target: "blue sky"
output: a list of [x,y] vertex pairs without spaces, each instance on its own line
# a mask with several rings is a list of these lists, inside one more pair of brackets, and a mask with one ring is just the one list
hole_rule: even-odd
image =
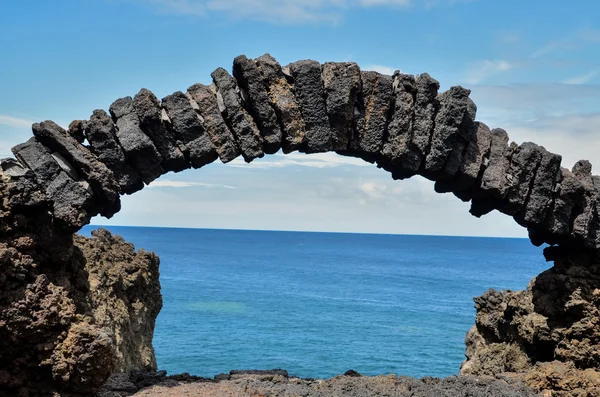
[[[283,64],[302,59],[357,62],[362,68],[390,73],[397,69],[407,73],[427,72],[440,81],[443,89],[459,84],[472,89],[472,96],[479,108],[478,119],[493,127],[504,127],[516,143],[532,140],[564,156],[563,166],[569,167],[582,157],[599,164],[600,116],[600,3],[594,1],[374,0],[70,0],[45,1],[21,0],[0,5],[0,155],[9,155],[11,146],[29,138],[31,122],[52,119],[65,126],[73,119],[88,118],[95,108],[107,109],[113,99],[134,94],[144,86],[162,97],[197,82],[210,83],[210,73],[219,66],[230,68],[234,57],[242,53],[253,58],[269,52]],[[522,236],[526,235],[510,218],[495,213],[478,220],[468,215],[468,206],[449,195],[435,195],[431,183],[420,178],[394,183],[387,173],[357,161],[331,154],[310,156],[295,154],[288,156],[275,155],[245,166],[241,160],[229,165],[214,164],[201,170],[166,175],[138,194],[123,199],[123,211],[109,221],[99,217],[93,222],[114,224],[440,234]]]

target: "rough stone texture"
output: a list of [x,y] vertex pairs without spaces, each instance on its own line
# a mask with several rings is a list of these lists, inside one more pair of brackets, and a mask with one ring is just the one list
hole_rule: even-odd
[[38,181],[42,186],[46,187],[54,180],[61,170],[60,166],[52,156],[50,150],[40,143],[38,142],[36,138],[32,137],[27,142],[17,145],[11,149],[16,158],[24,165],[26,165],[35,174]]
[[489,154],[491,143],[491,133],[489,127],[482,123],[478,122],[474,124],[475,133],[471,138],[465,152],[462,163],[458,172],[458,177],[455,182],[453,190],[458,197],[466,201],[470,199],[470,195],[467,192],[477,183],[478,179],[482,177],[482,171],[484,168],[484,164]]
[[535,176],[543,155],[542,148],[535,144],[530,142],[526,142],[516,148],[518,149],[512,154],[508,172],[509,184],[507,194],[507,205],[503,212],[522,218],[526,203],[532,188]]
[[330,127],[324,95],[323,81],[321,75],[321,66],[318,61],[308,60],[304,60],[293,63],[289,65],[289,70],[294,81],[294,91],[296,99],[300,107],[306,130],[305,139],[305,145],[300,150],[309,153],[326,152],[334,149],[335,140],[334,135]]
[[[247,371],[237,374],[232,371],[228,376],[213,382],[207,380],[193,381],[180,381],[170,378],[165,379],[159,384],[140,391],[133,396],[187,396],[192,395],[202,397],[224,396],[235,397],[260,396],[349,397],[392,396],[405,397],[437,397],[441,396],[456,397],[533,397],[538,395],[535,391],[509,379],[504,380],[491,377],[451,377],[444,379],[426,377],[421,379],[392,375],[384,375],[372,377],[362,376],[355,371],[350,370],[344,374],[327,380],[317,379],[300,379],[277,374],[261,373],[263,371]],[[106,394],[101,397],[112,397],[117,395]]]
[[263,83],[263,77],[255,61],[249,59],[242,54],[234,59],[233,68],[233,74],[243,94],[242,97],[244,103],[253,117],[260,131],[263,141],[263,151],[267,154],[274,154],[281,148],[282,134],[275,111],[269,102],[268,98],[268,94]]
[[241,154],[236,144],[234,136],[227,126],[223,118],[217,102],[216,93],[210,87],[200,84],[196,84],[188,88],[188,93],[191,97],[198,105],[197,111],[204,121],[204,127],[216,149],[220,159],[224,163],[230,162]]
[[282,148],[284,153],[289,153],[298,149],[305,142],[305,124],[299,107],[290,85],[285,76],[279,63],[268,53],[256,59],[257,65],[263,77],[263,84],[265,85],[268,95],[268,100],[275,111],[282,131]]
[[404,74],[396,73],[393,78],[393,85],[395,97],[394,110],[391,119],[387,128],[387,137],[381,151],[381,157],[378,164],[385,166],[399,166],[400,172],[402,177],[409,177],[415,175],[419,170],[421,159],[412,142],[415,105],[416,85],[414,76]]
[[558,237],[569,235],[572,229],[572,223],[575,216],[579,215],[584,199],[585,189],[578,177],[564,167],[561,171],[560,183],[557,186],[553,204],[547,217],[545,222],[547,230]]
[[[51,219],[42,215],[45,204],[42,194],[32,195],[35,185],[29,192],[15,193],[13,185],[23,185],[23,178],[14,179],[2,174],[0,187],[12,193],[12,202],[3,202],[3,238],[0,247],[0,396],[40,395],[91,396],[114,370],[155,369],[155,361],[151,343],[155,319],[161,306],[160,287],[158,280],[158,259],[154,254],[142,252],[135,253],[131,245],[105,231],[94,232],[92,239],[76,236],[73,243],[72,234],[52,235],[47,224]],[[30,224],[14,223],[6,214],[18,219],[21,212],[33,215],[33,210],[41,213]],[[20,231],[11,233],[10,226]],[[63,252],[59,254],[56,250],[59,246]],[[46,247],[55,246],[54,252]]]
[[171,123],[172,128],[183,145],[185,154],[193,168],[199,168],[214,161],[218,158],[217,152],[209,136],[204,129],[201,120],[193,106],[189,97],[180,91],[178,91],[162,99],[162,105],[166,110]]
[[120,208],[119,188],[112,172],[94,155],[74,138],[67,134],[67,132],[55,123],[51,121],[46,121],[34,124],[32,128],[35,137],[45,146],[63,155],[77,170],[81,177],[89,183],[94,193],[94,200],[95,206],[100,214],[108,218],[112,217]]
[[[470,129],[460,129],[464,117],[470,117],[468,108],[470,104],[469,100],[470,90],[459,87],[451,87],[451,89],[439,95],[437,100],[439,104],[439,108],[435,120],[435,126],[431,139],[430,148],[426,158],[423,175],[436,181],[439,173],[443,178],[453,177],[458,170],[462,161],[462,153],[469,141],[470,137]],[[450,159],[454,159],[447,172],[443,172],[445,166]],[[458,155],[452,156],[451,155],[456,147],[458,150]]]
[[333,135],[333,150],[344,151],[348,149],[353,130],[354,118],[354,112],[361,86],[361,74],[360,69],[356,63],[346,62],[340,63],[328,62],[322,65],[322,74],[324,94],[326,98],[326,107],[330,125]]
[[599,319],[600,287],[600,264],[594,255],[579,253],[556,260],[554,266],[531,281],[526,291],[489,291],[475,300],[477,312],[476,324],[466,337],[467,359],[461,367],[461,374],[482,375],[513,371],[515,378],[524,379],[528,385],[548,391],[547,396],[595,396],[600,384],[600,372],[596,371],[600,363],[600,331]]
[[425,165],[423,163],[429,151],[431,138],[434,128],[437,110],[439,105],[437,99],[438,92],[440,85],[438,81],[433,78],[429,74],[425,73],[416,77],[416,93],[414,109],[413,134],[412,142],[418,151],[421,161],[421,167]]
[[178,144],[174,133],[166,126],[162,116],[162,111],[160,102],[152,92],[146,89],[141,89],[135,96],[133,100],[133,105],[140,122],[140,127],[145,134],[151,139],[162,158],[161,167],[166,172],[171,171],[178,172],[190,167],[188,162]]
[[70,123],[67,131],[69,135],[76,139],[79,143],[83,144],[85,140],[86,136],[85,137],[85,132],[87,128],[87,120],[75,120]]
[[354,153],[368,161],[375,161],[378,157],[383,148],[384,143],[384,139],[388,133],[388,125],[390,114],[393,110],[394,96],[392,77],[372,71],[361,71],[362,89],[359,96],[356,112],[359,114],[356,117],[356,124],[350,144],[350,152]]
[[561,156],[549,152],[541,146],[542,152],[542,158],[536,173],[532,190],[528,201],[527,201],[524,219],[528,224],[541,224],[546,218],[548,210],[552,203],[552,198],[560,173],[560,165],[562,160]]
[[507,174],[510,163],[510,150],[508,144],[509,138],[505,130],[497,128],[491,131],[491,144],[490,148],[489,161],[482,178],[481,189],[488,193],[492,197],[500,200],[504,198],[508,189]]
[[217,98],[221,112],[229,127],[233,132],[243,157],[246,162],[251,162],[253,159],[263,157],[264,153],[262,148],[263,140],[257,127],[253,119],[244,108],[238,87],[236,81],[227,71],[222,68],[217,68],[211,75],[216,86],[217,90]]
[[110,116],[103,110],[95,110],[87,124],[86,135],[90,149],[112,172],[120,188],[120,192],[124,194],[131,194],[142,189],[144,186],[141,176],[126,162],[125,155],[121,147],[117,141],[117,130],[115,125]]
[[127,161],[142,179],[144,183],[148,184],[160,176],[163,172],[161,166],[162,158],[150,138],[144,133],[140,127],[140,120],[134,108],[133,99],[129,97],[118,99],[110,105],[109,111],[117,127],[116,137],[123,150]]

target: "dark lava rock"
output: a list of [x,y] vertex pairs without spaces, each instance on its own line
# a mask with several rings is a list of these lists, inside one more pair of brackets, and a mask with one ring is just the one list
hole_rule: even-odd
[[384,75],[373,71],[361,71],[362,88],[357,106],[356,126],[350,144],[350,151],[369,161],[374,161],[378,156],[384,145],[384,137],[386,136],[390,114],[393,107],[394,96],[393,91],[393,81],[391,76]]
[[211,75],[213,81],[217,88],[217,99],[221,112],[229,127],[233,132],[240,150],[245,161],[250,162],[256,158],[264,157],[263,144],[263,139],[253,119],[243,106],[240,91],[235,79],[223,68],[217,68]]
[[324,91],[321,70],[321,66],[318,61],[310,60],[304,60],[293,63],[289,65],[289,70],[294,81],[294,91],[296,99],[300,107],[306,130],[305,139],[305,145],[301,150],[307,153],[327,152],[334,149],[334,136],[329,124],[326,103],[324,97]]
[[133,100],[133,105],[140,122],[140,127],[145,134],[151,139],[162,158],[161,167],[166,172],[171,171],[178,172],[191,167],[177,143],[177,139],[172,130],[165,125],[165,118],[162,113],[163,112],[160,102],[152,92],[146,89],[141,89],[135,96]]
[[110,218],[120,210],[119,186],[115,180],[112,172],[108,169],[106,165],[102,162],[85,147],[80,144],[76,139],[67,134],[67,132],[55,123],[51,121],[33,124],[33,132],[35,137],[46,147],[63,155],[77,170],[81,177],[89,183],[94,193],[94,199],[95,205],[101,215]]
[[270,54],[266,54],[256,59],[256,63],[263,77],[263,83],[267,90],[269,102],[275,111],[282,131],[282,148],[284,153],[289,153],[299,148],[305,142],[305,124],[300,109],[293,92],[292,87],[286,78],[279,63]]
[[266,154],[274,154],[281,148],[282,134],[275,111],[269,102],[268,98],[268,94],[263,83],[263,77],[255,61],[249,59],[242,54],[234,59],[233,68],[233,75],[237,81],[242,93],[242,97],[250,113],[253,117],[260,131],[263,141],[263,149]]
[[123,150],[127,161],[147,185],[158,177],[163,173],[161,166],[162,158],[150,138],[144,133],[140,127],[140,120],[134,108],[132,97],[119,98],[111,104],[109,111],[117,127],[116,137]]
[[322,65],[322,74],[327,113],[329,120],[330,127],[333,133],[333,150],[344,151],[348,149],[353,130],[353,124],[354,112],[361,86],[361,74],[360,69],[356,63],[348,62],[339,63],[329,62]]
[[433,133],[435,119],[438,106],[437,96],[440,85],[438,81],[434,79],[428,74],[424,73],[416,77],[416,92],[414,110],[414,116],[412,142],[418,151],[422,166],[425,159],[429,151],[431,137]]
[[170,120],[172,128],[184,147],[184,152],[193,168],[199,168],[216,160],[218,156],[216,149],[212,143],[210,138],[204,129],[200,118],[190,102],[192,99],[180,91],[178,91],[162,99],[162,104],[166,111]]
[[132,167],[126,162],[125,155],[121,147],[117,141],[117,130],[115,124],[107,113],[102,110],[95,110],[87,124],[87,139],[89,143],[90,149],[113,173],[122,193],[125,194],[131,194],[142,189],[144,185],[142,179]]
[[191,97],[198,105],[198,112],[202,118],[204,127],[211,139],[222,162],[226,163],[231,161],[239,156],[240,152],[237,146],[232,132],[230,131],[223,118],[217,102],[216,91],[207,86],[200,84],[196,84],[188,88],[188,93]]

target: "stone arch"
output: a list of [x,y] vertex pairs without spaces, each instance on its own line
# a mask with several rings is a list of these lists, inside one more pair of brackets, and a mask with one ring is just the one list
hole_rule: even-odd
[[3,170],[31,170],[51,203],[53,219],[58,227],[74,233],[97,214],[110,218],[120,210],[120,195],[134,193],[164,173],[202,167],[218,159],[226,163],[241,155],[246,162],[280,151],[312,153],[335,151],[341,155],[358,157],[388,171],[395,180],[420,175],[435,182],[435,190],[440,193],[452,193],[463,201],[471,201],[471,214],[478,217],[495,209],[511,217],[527,230],[534,245],[546,243],[561,247],[546,251],[548,255],[561,249],[596,248],[600,245],[600,225],[597,199],[600,180],[591,174],[591,163],[579,161],[571,171],[561,167],[561,157],[534,143],[511,144],[505,130],[499,128],[491,129],[475,119],[477,107],[469,97],[470,90],[457,86],[439,94],[439,83],[426,73],[415,76],[395,72],[393,76],[362,70],[354,63],[320,63],[310,60],[299,61],[283,67],[268,53],[255,60],[240,55],[233,61],[233,76],[221,67],[212,72],[212,85],[193,84],[185,93],[178,91],[160,100],[149,90],[143,89],[134,96],[117,99],[107,111],[95,110],[89,120],[74,120],[66,131],[51,120],[33,124],[33,138],[11,149],[17,160],[2,161]]

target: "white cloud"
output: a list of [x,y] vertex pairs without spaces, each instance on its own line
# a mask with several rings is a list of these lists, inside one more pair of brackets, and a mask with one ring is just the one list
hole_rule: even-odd
[[378,72],[385,75],[389,75],[391,76],[399,69],[388,66],[383,65],[371,64],[373,65],[369,65],[361,69],[368,71],[373,71]]
[[297,152],[286,155],[282,153],[278,153],[272,156],[267,156],[261,159],[257,159],[249,164],[245,163],[243,159],[239,157],[227,164],[227,166],[238,167],[245,167],[259,169],[283,168],[295,166],[317,168],[329,168],[347,165],[365,167],[372,165],[358,158],[342,156],[332,152],[326,153],[317,153],[309,155]]
[[581,50],[587,43],[596,43],[600,42],[600,30],[594,29],[583,29],[567,36],[550,41],[532,53],[530,57],[535,59],[562,52],[567,52]]
[[17,127],[29,128],[34,122],[30,120],[14,117],[6,115],[0,115],[0,124],[2,125],[6,125],[10,126]]
[[466,73],[465,82],[472,84],[478,84],[493,76],[512,69],[515,66],[506,60],[484,60],[472,64],[468,68]]
[[156,7],[159,12],[206,17],[216,13],[221,13],[231,17],[265,21],[277,24],[288,24],[330,22],[335,23],[340,21],[347,10],[354,8],[366,8],[383,7],[404,9],[412,6],[416,3],[428,8],[440,5],[450,5],[456,3],[467,2],[471,0],[126,0],[146,3]]
[[235,186],[225,185],[212,184],[190,181],[185,181],[163,180],[157,180],[150,183],[147,187],[151,188],[162,187],[181,188],[196,187],[200,187],[213,188],[213,187],[229,189],[235,189]]
[[572,77],[567,79],[563,81],[564,84],[568,84],[579,85],[588,83],[594,79],[594,78],[600,74],[600,70],[594,70],[585,74]]

